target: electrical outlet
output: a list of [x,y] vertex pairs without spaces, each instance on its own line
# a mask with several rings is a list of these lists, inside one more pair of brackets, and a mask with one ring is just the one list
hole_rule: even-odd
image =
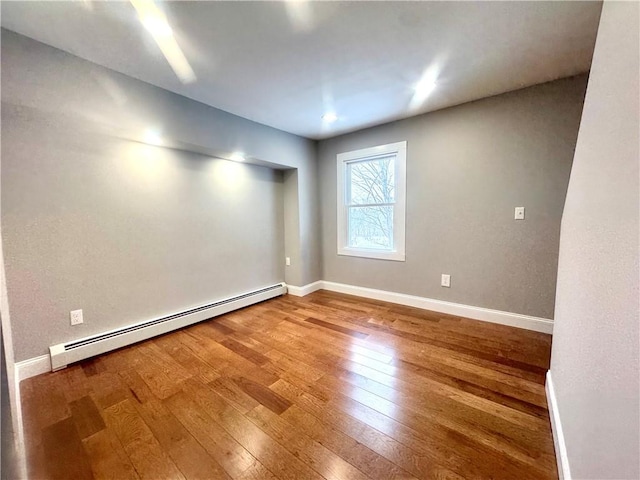
[[291,264],[291,259],[290,257],[286,257],[285,262],[286,266],[290,266]]
[[524,220],[525,218],[525,207],[515,207],[514,219],[517,220]]
[[70,312],[70,319],[71,325],[75,325],[82,324],[83,322],[83,312],[80,308],[80,310],[75,310]]
[[452,277],[448,274],[442,274],[441,277],[441,286],[444,287],[450,288],[450,277]]

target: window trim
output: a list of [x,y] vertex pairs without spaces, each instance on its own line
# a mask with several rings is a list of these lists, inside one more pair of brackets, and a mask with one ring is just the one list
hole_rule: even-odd
[[[337,154],[337,255],[361,257],[405,262],[405,224],[406,202],[406,154],[407,142],[404,141]],[[395,154],[396,158],[394,162],[395,194],[393,234],[394,242],[394,250],[389,250],[348,247],[348,214],[345,202],[347,185],[347,179],[346,170],[349,163],[366,160],[389,154]]]

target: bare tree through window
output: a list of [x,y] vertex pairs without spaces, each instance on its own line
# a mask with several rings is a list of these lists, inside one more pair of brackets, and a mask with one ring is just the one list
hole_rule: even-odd
[[398,261],[405,261],[405,226],[407,141],[384,144],[337,154],[337,253],[341,255]]
[[348,227],[348,246],[353,247],[379,249],[393,249],[393,217],[395,198],[395,181],[394,177],[395,167],[395,154],[386,156],[349,163],[347,169]]

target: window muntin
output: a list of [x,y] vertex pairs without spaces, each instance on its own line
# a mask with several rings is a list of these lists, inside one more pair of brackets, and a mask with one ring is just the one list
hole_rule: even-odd
[[338,254],[404,261],[404,221],[406,142],[398,143],[345,153],[338,155]]

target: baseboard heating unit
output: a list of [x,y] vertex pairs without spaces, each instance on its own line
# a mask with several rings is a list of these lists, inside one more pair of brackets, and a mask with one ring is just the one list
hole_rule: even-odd
[[245,307],[286,293],[287,289],[284,283],[274,285],[221,300],[156,319],[149,320],[130,325],[125,327],[71,342],[50,346],[51,366],[54,371],[61,369],[72,363],[100,354],[142,341],[159,335]]

